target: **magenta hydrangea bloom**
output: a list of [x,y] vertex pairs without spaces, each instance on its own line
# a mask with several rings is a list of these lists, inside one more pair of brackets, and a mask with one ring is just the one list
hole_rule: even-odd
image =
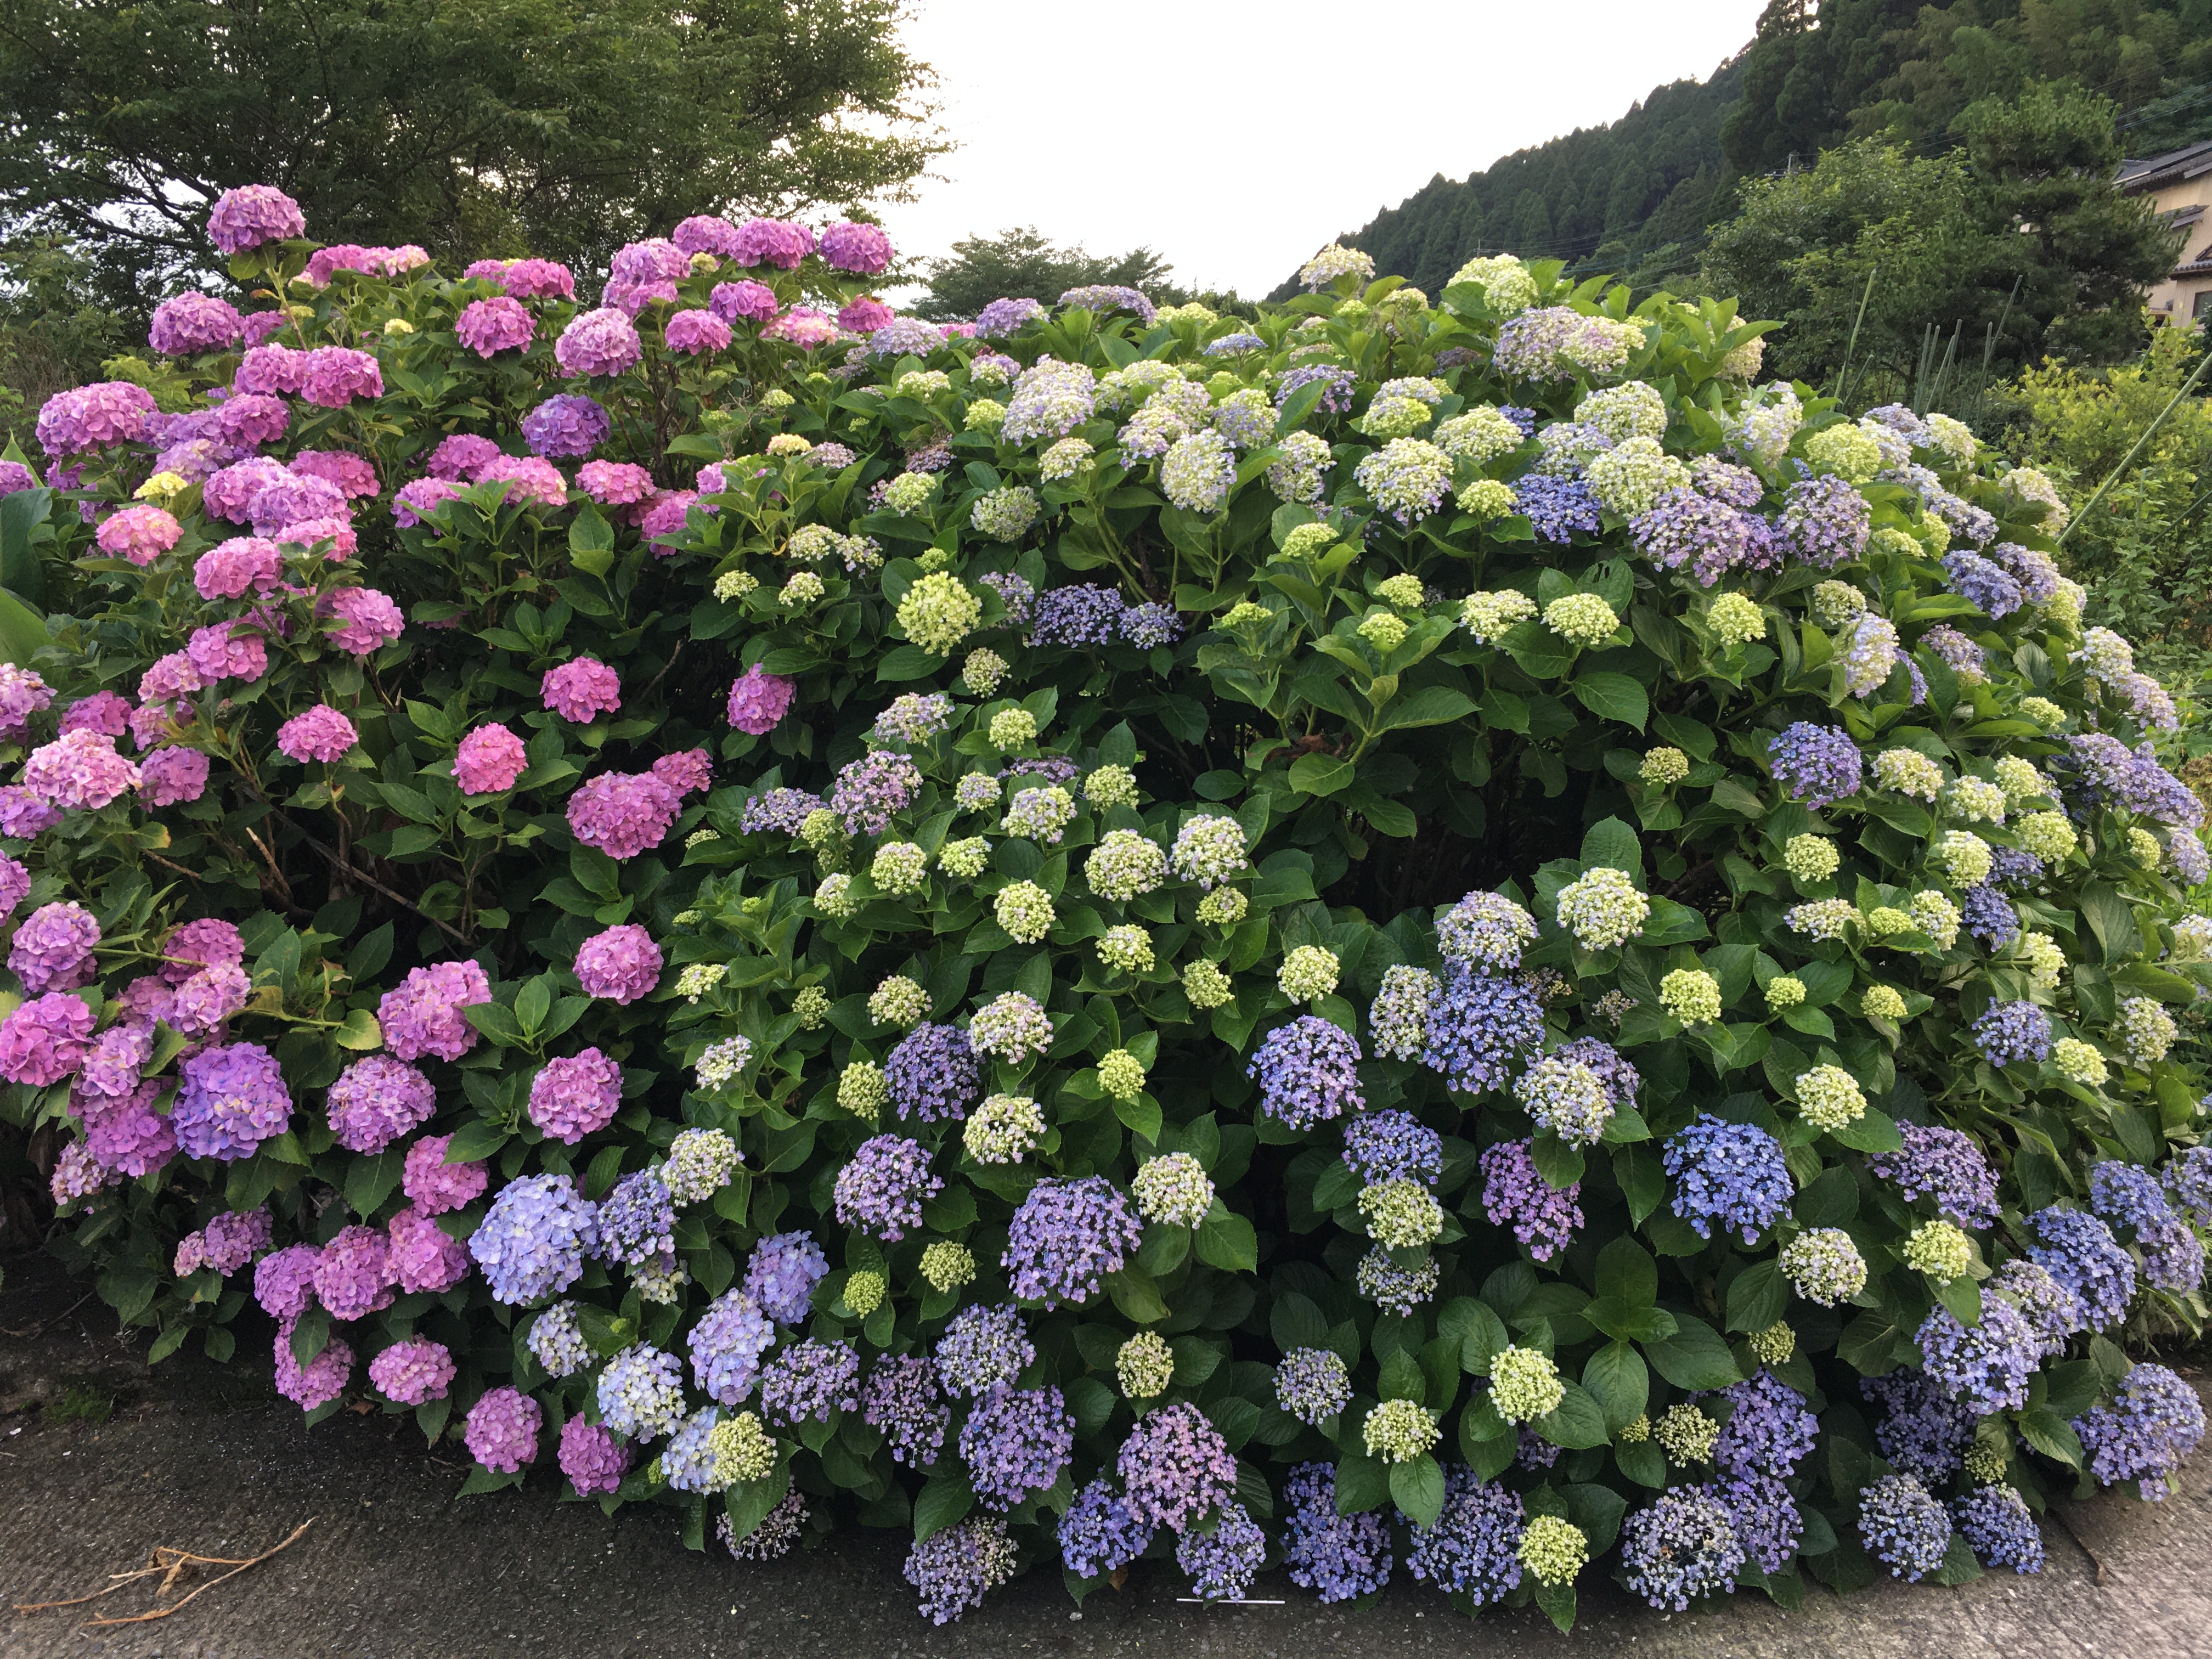
[[364,657],[402,636],[405,621],[398,605],[386,595],[374,589],[348,587],[328,595],[318,607],[320,612],[336,621],[327,628],[331,642],[349,654]]
[[49,991],[70,991],[90,982],[96,970],[92,950],[102,939],[97,921],[74,902],[64,901],[42,906],[20,924],[11,945],[7,965],[33,997]]
[[659,493],[642,513],[640,522],[641,531],[649,542],[656,556],[667,556],[679,550],[665,538],[681,531],[687,522],[689,513],[697,498],[696,492],[677,490]]
[[246,313],[242,319],[242,343],[249,348],[263,344],[270,336],[279,331],[292,320],[284,311],[262,311]]
[[558,1464],[579,1495],[587,1496],[617,1492],[633,1460],[626,1446],[605,1427],[589,1423],[580,1415],[571,1416],[562,1426],[558,1448]]
[[623,1077],[620,1066],[594,1046],[572,1056],[550,1058],[533,1079],[529,1096],[529,1115],[547,1136],[573,1146],[611,1121],[620,1103]]
[[0,460],[0,495],[10,494],[38,487],[39,481],[36,474],[29,466],[21,462]]
[[147,1079],[122,1100],[103,1101],[73,1093],[70,1109],[83,1117],[88,1152],[103,1166],[133,1179],[165,1165],[179,1149],[172,1119],[152,1109],[164,1086],[159,1079]]
[[325,477],[288,470],[261,474],[258,484],[252,491],[248,509],[257,532],[270,535],[285,526],[328,518],[345,521],[349,513],[346,494],[341,486]]
[[368,459],[349,451],[302,450],[293,457],[288,466],[295,476],[317,477],[337,488],[347,500],[371,498],[380,493],[380,483],[373,464]]
[[9,664],[0,664],[0,737],[20,742],[26,732],[30,717],[51,706],[54,693],[35,672],[19,669]]
[[137,787],[140,780],[139,767],[116,751],[114,738],[95,732],[78,728],[33,750],[26,763],[24,785],[55,806],[65,810],[94,810],[105,806]]
[[250,347],[243,356],[233,382],[234,392],[279,397],[297,395],[304,383],[308,352],[280,344],[265,344]]
[[339,1145],[351,1152],[371,1154],[381,1152],[394,1140],[429,1119],[436,1108],[435,1089],[417,1067],[385,1054],[370,1054],[348,1066],[328,1090],[326,1113]]
[[739,228],[729,255],[737,264],[750,267],[767,264],[781,269],[795,269],[814,248],[813,233],[802,224],[757,217]]
[[193,584],[203,599],[211,601],[242,598],[249,590],[264,596],[273,590],[281,574],[282,558],[276,543],[264,538],[249,536],[227,540],[199,556],[193,564]]
[[204,793],[210,774],[209,757],[199,750],[166,745],[155,750],[140,765],[139,799],[142,806],[153,809],[198,800]]
[[0,853],[0,919],[11,915],[28,893],[31,886],[31,877],[26,866],[11,857]]
[[313,1304],[313,1276],[319,1252],[312,1244],[295,1244],[265,1256],[257,1264],[254,1279],[254,1296],[259,1306],[270,1316],[287,1322],[296,1319]]
[[351,720],[338,710],[318,703],[282,724],[276,742],[280,752],[296,762],[335,762],[359,742],[358,732]]
[[411,969],[401,984],[383,994],[377,1012],[389,1054],[408,1061],[429,1054],[451,1061],[473,1048],[480,1036],[462,1013],[465,1007],[490,1000],[490,985],[483,969],[472,959],[461,959]]
[[621,707],[620,678],[616,671],[590,658],[579,658],[545,672],[540,684],[543,707],[577,724],[589,724],[599,714],[617,712]]
[[836,319],[841,328],[851,332],[871,335],[896,320],[897,313],[894,308],[872,296],[863,295],[844,303],[836,313]]
[[501,454],[485,462],[478,471],[477,482],[507,481],[503,500],[511,503],[538,504],[557,507],[567,505],[567,479],[551,462],[537,456],[518,457]]
[[163,960],[158,973],[166,983],[177,987],[208,968],[240,965],[244,958],[244,939],[235,925],[217,918],[203,918],[184,924],[170,934],[163,947]]
[[809,307],[794,307],[776,318],[763,330],[763,337],[783,340],[811,350],[837,340],[841,331],[835,319]]
[[651,773],[682,796],[706,791],[712,784],[712,766],[706,750],[696,748],[665,755],[655,760],[650,769]]
[[80,998],[64,993],[47,993],[18,1006],[0,1021],[0,1075],[11,1082],[46,1088],[76,1073],[83,1066],[95,1021],[91,1010]]
[[611,422],[605,410],[594,399],[580,394],[559,392],[544,400],[521,418],[521,434],[534,453],[542,457],[580,457],[589,455],[611,432]]
[[252,456],[216,471],[203,483],[203,509],[210,517],[235,523],[246,523],[252,517],[252,508],[261,492],[278,480],[291,476],[281,463],[264,456]]
[[336,1320],[352,1320],[392,1305],[398,1279],[391,1260],[390,1241],[384,1231],[355,1224],[341,1229],[319,1252],[312,1279],[317,1299]]
[[130,702],[116,692],[103,690],[76,700],[63,714],[58,728],[63,734],[81,729],[118,738],[129,730]]
[[210,1266],[226,1277],[238,1271],[270,1247],[272,1237],[272,1218],[265,1207],[249,1211],[225,1212],[210,1218],[204,1230],[206,1259]]
[[248,185],[227,191],[219,197],[211,210],[206,226],[211,240],[225,254],[236,254],[267,242],[300,237],[305,234],[305,218],[298,203],[281,190],[267,185]]
[[528,764],[524,742],[502,724],[487,723],[471,731],[457,747],[453,773],[463,793],[471,796],[498,793],[512,788]]
[[1153,1526],[1164,1525],[1177,1532],[1235,1495],[1237,1464],[1220,1434],[1197,1405],[1183,1401],[1152,1412],[1140,1419],[1121,1446],[1117,1465],[1127,1494],[1125,1501],[1131,1513]]
[[709,294],[709,307],[726,322],[734,324],[742,319],[763,324],[774,319],[781,306],[773,289],[755,281],[744,280],[732,283],[717,283]]
[[349,1344],[332,1334],[317,1356],[304,1368],[298,1364],[291,1348],[292,1325],[289,1322],[280,1326],[275,1344],[275,1382],[278,1392],[309,1413],[340,1398],[350,1376],[355,1355]]
[[176,544],[182,533],[179,521],[164,508],[143,503],[121,507],[101,523],[96,533],[97,546],[112,556],[124,557],[142,567],[150,565],[160,555]]
[[670,234],[669,243],[687,256],[706,253],[718,258],[731,257],[737,245],[738,230],[729,222],[714,215],[690,216],[678,223]]
[[399,527],[414,527],[424,522],[424,515],[433,513],[441,504],[454,498],[460,491],[453,483],[434,477],[409,482],[395,492],[392,508],[393,516]]
[[858,222],[845,222],[829,226],[820,235],[820,252],[825,262],[834,269],[857,275],[877,276],[891,264],[894,250],[887,234],[878,226]]
[[234,307],[222,299],[195,292],[179,295],[163,302],[153,313],[149,337],[150,348],[161,356],[174,358],[230,349],[241,342],[244,322]]
[[462,344],[487,360],[500,351],[520,349],[528,345],[534,336],[534,319],[526,307],[511,297],[502,295],[474,301],[465,307],[455,322],[456,332]]
[[72,1141],[64,1147],[49,1179],[49,1189],[53,1203],[66,1214],[70,1206],[114,1184],[118,1178],[117,1172],[100,1164],[87,1143]]
[[620,309],[603,308],[579,313],[569,322],[555,344],[555,360],[563,374],[571,376],[610,376],[624,372],[641,360],[642,346],[635,325]]
[[489,1390],[468,1412],[464,1438],[468,1449],[479,1464],[499,1473],[515,1473],[536,1459],[544,1411],[534,1400],[509,1386]]
[[193,975],[176,989],[165,1020],[178,1031],[189,1035],[204,1036],[215,1034],[228,1019],[242,1011],[252,998],[252,987],[247,975],[237,966],[223,965]]
[[181,1148],[188,1155],[230,1161],[250,1155],[264,1141],[286,1133],[293,1103],[277,1062],[266,1048],[248,1042],[208,1048],[183,1061],[180,1085],[170,1117]]
[[754,736],[763,735],[776,726],[788,709],[795,691],[795,679],[766,672],[757,662],[734,682],[728,695],[726,714],[730,724],[740,731]]
[[[358,538],[348,518],[323,517],[287,521],[269,532],[280,546],[307,550],[319,549],[326,542],[332,544],[324,553],[327,559],[337,561],[352,557],[357,550]],[[289,622],[282,624],[289,635]]]
[[260,678],[267,670],[267,654],[264,642],[259,633],[244,623],[223,623],[195,630],[188,638],[185,656],[202,684],[210,685],[228,677],[251,681]]
[[659,845],[682,811],[681,798],[672,787],[649,772],[633,775],[608,773],[591,779],[570,796],[567,810],[568,823],[577,841],[624,860]]
[[473,482],[484,465],[500,457],[502,452],[495,442],[475,434],[453,434],[441,440],[433,451],[426,467],[428,478],[449,482]]
[[343,408],[357,398],[380,398],[385,391],[378,359],[368,353],[343,347],[323,346],[308,351],[302,368],[299,394],[311,403],[327,408]]
[[628,506],[650,499],[655,489],[651,475],[645,468],[632,463],[592,460],[579,467],[575,484],[593,501],[603,506]]
[[486,1190],[489,1176],[483,1161],[446,1162],[453,1136],[444,1135],[422,1138],[410,1146],[403,1162],[402,1189],[417,1212],[428,1217],[450,1212],[471,1204]]
[[152,394],[126,381],[98,382],[57,393],[42,406],[35,423],[35,436],[41,450],[58,459],[88,450],[143,439],[147,418],[157,411]]
[[625,1006],[652,993],[664,966],[664,956],[647,929],[634,923],[614,926],[585,941],[578,949],[574,968],[584,994]]
[[732,338],[729,325],[710,310],[688,309],[672,313],[665,324],[665,340],[669,349],[692,355],[723,350],[728,347]]
[[444,1398],[458,1370],[446,1346],[429,1339],[412,1338],[392,1343],[372,1359],[368,1369],[370,1381],[386,1398],[404,1406],[419,1406],[430,1400]]
[[403,1291],[441,1293],[460,1283],[470,1271],[471,1259],[465,1245],[428,1216],[409,1207],[396,1213],[389,1223],[390,1260],[397,1283]]

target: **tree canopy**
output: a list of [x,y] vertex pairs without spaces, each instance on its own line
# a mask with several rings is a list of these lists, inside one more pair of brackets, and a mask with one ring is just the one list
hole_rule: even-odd
[[216,258],[203,229],[208,201],[225,188],[252,182],[274,183],[298,199],[324,239],[436,246],[447,258],[530,252],[594,266],[622,242],[665,230],[684,214],[732,207],[787,209],[896,192],[945,147],[927,125],[930,72],[900,46],[896,0],[324,0],[314,5],[228,0],[0,0],[0,212],[11,235],[56,232],[75,241],[99,267],[110,303],[130,306]]
[[1096,284],[1127,285],[1153,293],[1162,289],[1172,267],[1164,255],[1142,246],[1120,255],[1096,256],[1079,246],[1064,246],[1052,243],[1034,227],[1012,227],[994,236],[974,235],[952,243],[951,257],[928,262],[926,295],[915,306],[916,315],[938,321],[972,319],[983,306],[998,298],[1031,298],[1052,305],[1069,288]]

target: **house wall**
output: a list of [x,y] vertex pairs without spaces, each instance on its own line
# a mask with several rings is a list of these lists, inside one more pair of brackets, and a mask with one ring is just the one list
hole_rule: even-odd
[[2188,239],[2177,262],[2177,270],[2148,289],[2146,301],[2154,318],[2186,326],[2199,317],[2212,316],[2212,170],[2151,192],[2156,206],[2162,214],[2197,204],[2207,209],[2203,216],[2187,228]]

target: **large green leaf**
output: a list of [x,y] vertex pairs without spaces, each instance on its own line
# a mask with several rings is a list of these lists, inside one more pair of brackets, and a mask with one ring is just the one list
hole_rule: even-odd
[[43,607],[46,598],[43,565],[37,549],[41,542],[51,539],[52,531],[44,529],[52,508],[52,492],[40,487],[15,492],[0,498],[0,587],[19,597],[33,611]]
[[14,593],[0,587],[0,660],[21,667],[28,667],[38,651],[48,643],[48,634],[42,617]]

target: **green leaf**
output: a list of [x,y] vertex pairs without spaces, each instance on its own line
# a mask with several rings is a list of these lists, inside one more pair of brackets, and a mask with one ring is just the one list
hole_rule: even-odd
[[1534,1586],[1534,1600],[1562,1633],[1571,1633],[1576,1620],[1577,1600],[1576,1589],[1572,1582],[1554,1586],[1547,1584],[1530,1575],[1526,1581]]
[[344,1190],[347,1205],[363,1220],[370,1218],[399,1182],[403,1174],[404,1152],[393,1149],[376,1155],[356,1158],[347,1175]]
[[1729,1287],[1727,1298],[1728,1329],[1734,1331],[1754,1332],[1766,1329],[1783,1317],[1789,1293],[1789,1285],[1773,1259],[1753,1263],[1735,1279]]
[[937,674],[945,665],[945,658],[916,645],[908,644],[898,647],[884,653],[878,665],[876,678],[879,682],[897,683],[925,678]]
[[1650,1382],[1648,1368],[1632,1344],[1616,1340],[1596,1351],[1585,1364],[1582,1381],[1583,1389],[1597,1405],[1607,1431],[1617,1433],[1645,1413],[1649,1401]]
[[1584,868],[1601,866],[1617,869],[1640,879],[1644,870],[1641,842],[1635,830],[1618,817],[1609,817],[1591,825],[1583,836],[1579,857]]
[[465,1123],[452,1137],[444,1161],[447,1164],[483,1161],[496,1154],[513,1136],[511,1129],[478,1117]]
[[2078,1435],[2069,1422],[2049,1410],[2038,1408],[2021,1413],[2019,1421],[2022,1436],[2034,1449],[2078,1470],[2084,1466],[2084,1453]]
[[1646,1308],[1655,1305],[1659,1285],[1655,1258],[1632,1237],[1622,1234],[1601,1250],[1596,1265],[1596,1285],[1601,1296],[1615,1297],[1630,1308]]
[[975,1494],[963,1469],[948,1466],[951,1460],[940,1460],[935,1471],[925,1483],[914,1504],[915,1537],[918,1542],[963,1520],[975,1506]]
[[1470,1297],[1455,1299],[1455,1308],[1464,1304],[1470,1310],[1461,1345],[1461,1363],[1463,1370],[1474,1375],[1487,1375],[1493,1358],[1511,1342],[1503,1321],[1487,1304]]
[[1442,1512],[1445,1498],[1443,1473],[1434,1456],[1425,1455],[1389,1467],[1389,1486],[1392,1501],[1416,1527],[1432,1526]]
[[1594,1397],[1577,1383],[1565,1382],[1562,1401],[1553,1412],[1530,1424],[1536,1433],[1553,1443],[1577,1450],[1605,1444],[1611,1439],[1605,1414]]
[[1595,672],[1581,675],[1571,683],[1571,689],[1578,700],[1600,718],[1625,723],[1640,732],[1644,728],[1650,712],[1649,697],[1642,684],[1626,674],[1613,672]]
[[1402,1348],[1392,1350],[1382,1356],[1378,1370],[1377,1389],[1382,1400],[1411,1400],[1419,1403],[1426,1398],[1426,1378],[1417,1358]]
[[1476,703],[1463,693],[1444,686],[1425,686],[1386,706],[1380,730],[1393,730],[1441,725],[1465,718],[1475,712]]
[[1289,781],[1292,788],[1303,793],[1325,797],[1334,795],[1351,786],[1356,779],[1356,769],[1347,761],[1322,754],[1308,754],[1293,763],[1289,770]]
[[36,533],[52,515],[52,495],[50,489],[35,488],[13,492],[0,500],[0,587],[21,597],[28,607],[43,607],[46,602],[45,576],[37,549],[38,541],[52,538],[51,530],[42,538]]
[[1893,1120],[1871,1107],[1862,1116],[1828,1133],[1834,1140],[1854,1150],[1869,1153],[1900,1151],[1904,1144],[1901,1135]]
[[1336,1505],[1339,1514],[1346,1515],[1371,1511],[1392,1498],[1389,1467],[1377,1459],[1358,1453],[1343,1455],[1336,1466]]
[[2079,899],[2081,912],[2102,948],[2104,961],[2108,963],[2123,961],[2140,950],[2140,937],[2132,908],[2117,890],[2102,881],[2094,880],[2083,883]]
[[383,1046],[383,1034],[375,1015],[364,1007],[349,1011],[342,1025],[331,1034],[338,1045],[349,1050],[369,1051]]
[[1741,1379],[1741,1369],[1727,1342],[1711,1326],[1691,1316],[1676,1314],[1677,1331],[1672,1338],[1643,1343],[1643,1351],[1653,1367],[1673,1385],[1686,1390],[1707,1390],[1725,1388]]
[[467,1005],[460,1011],[472,1026],[501,1047],[518,1048],[526,1046],[526,1041],[512,1012],[505,1004],[495,1000]]
[[750,1535],[789,1492],[791,1480],[787,1461],[780,1461],[776,1468],[761,1480],[739,1483],[728,1489],[724,1497],[725,1510],[731,1522],[732,1541],[739,1541]]
[[1200,1261],[1227,1272],[1249,1272],[1257,1268],[1257,1238],[1252,1222],[1242,1216],[1217,1210],[1203,1220],[1197,1232],[1196,1250]]

